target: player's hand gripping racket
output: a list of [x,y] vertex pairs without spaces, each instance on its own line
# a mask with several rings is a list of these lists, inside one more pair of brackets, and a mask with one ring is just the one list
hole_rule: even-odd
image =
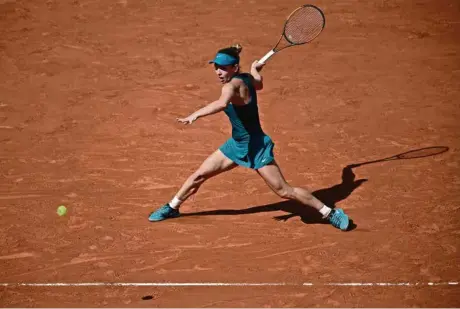
[[322,31],[325,25],[325,18],[323,12],[315,6],[311,5],[305,5],[298,8],[291,13],[285,22],[283,31],[275,47],[259,60],[259,63],[264,63],[276,53],[288,47],[306,44],[316,38]]

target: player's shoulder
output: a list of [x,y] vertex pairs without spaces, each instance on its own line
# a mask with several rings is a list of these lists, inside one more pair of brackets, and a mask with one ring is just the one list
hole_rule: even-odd
[[254,80],[253,76],[249,73],[240,73],[231,80],[231,82],[235,85],[240,86],[244,85],[248,82],[252,82]]
[[253,76],[249,73],[245,73],[247,72],[238,74],[237,78],[238,76],[240,79],[244,79],[247,78],[251,80],[253,79]]
[[222,91],[225,92],[235,92],[236,90],[239,86],[239,84],[232,79],[230,82],[226,83],[222,86]]
[[239,87],[244,84],[243,80],[239,78],[232,78],[228,83],[224,85],[224,87],[226,86],[230,88],[235,88]]

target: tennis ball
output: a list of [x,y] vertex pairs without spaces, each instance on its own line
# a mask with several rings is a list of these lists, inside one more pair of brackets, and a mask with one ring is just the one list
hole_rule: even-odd
[[60,205],[57,209],[57,213],[59,216],[63,216],[67,213],[67,209],[64,205]]

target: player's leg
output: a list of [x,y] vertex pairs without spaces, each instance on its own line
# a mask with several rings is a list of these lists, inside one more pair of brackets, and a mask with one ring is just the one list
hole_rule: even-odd
[[217,150],[207,158],[201,165],[185,182],[176,195],[179,200],[184,201],[192,195],[196,193],[201,185],[208,179],[217,175],[221,173],[232,169],[237,166],[234,162],[225,156],[220,150]]
[[200,187],[206,180],[219,174],[225,171],[227,171],[237,166],[234,162],[225,156],[220,150],[217,150],[207,158],[201,165],[184,183],[172,200],[151,214],[149,218],[150,221],[160,221],[165,219],[179,216],[179,206],[187,199],[198,191]]
[[324,204],[315,197],[307,190],[303,188],[299,188],[290,186],[285,179],[276,161],[273,161],[272,163],[261,168],[257,170],[258,174],[262,177],[270,188],[278,195],[282,198],[286,199],[295,200],[303,204],[313,207],[319,211],[323,208]]
[[314,208],[319,211],[322,215],[330,221],[332,225],[343,230],[347,230],[349,223],[349,217],[340,209],[333,210],[327,206],[315,197],[307,190],[303,188],[295,187],[290,186],[286,181],[276,161],[273,161],[272,163],[257,170],[258,174],[262,177],[271,189],[282,198],[298,201],[303,204]]

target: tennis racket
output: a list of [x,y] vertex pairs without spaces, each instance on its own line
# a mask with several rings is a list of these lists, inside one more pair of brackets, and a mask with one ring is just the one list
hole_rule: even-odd
[[410,151],[399,154],[389,157],[377,160],[360,163],[348,166],[352,168],[373,163],[405,159],[410,159],[421,158],[431,156],[438,155],[445,152],[449,150],[449,147],[443,146],[436,146],[432,147],[428,147]]
[[275,47],[259,60],[259,63],[264,63],[276,53],[286,48],[294,46],[306,44],[314,39],[321,33],[325,26],[325,17],[322,11],[318,7],[311,5],[303,5],[292,12],[288,17],[284,25],[283,31]]

